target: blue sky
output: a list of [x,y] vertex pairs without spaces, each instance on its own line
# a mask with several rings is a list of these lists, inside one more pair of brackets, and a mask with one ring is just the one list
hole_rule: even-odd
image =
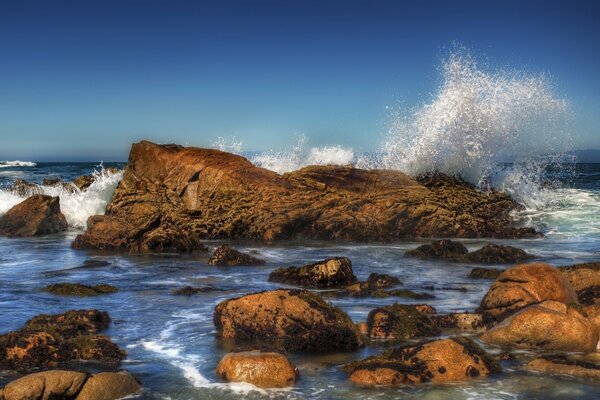
[[559,94],[570,100],[574,111],[573,135],[577,148],[600,148],[600,2],[590,1],[290,1],[177,1],[173,0],[65,1],[0,0],[0,159],[125,159],[131,143],[141,139],[207,146],[220,136],[240,138],[247,150],[281,149],[294,143],[294,133],[304,133],[313,145],[340,144],[360,150],[375,150],[390,121],[389,106],[422,104],[428,100],[439,82],[437,66],[456,41],[490,64],[551,75]]

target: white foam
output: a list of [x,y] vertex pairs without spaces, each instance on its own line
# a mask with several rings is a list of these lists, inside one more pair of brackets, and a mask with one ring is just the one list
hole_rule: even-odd
[[[104,214],[106,206],[111,199],[115,189],[123,176],[123,171],[111,172],[102,168],[93,172],[94,181],[86,190],[82,191],[73,185],[68,189],[60,185],[54,186],[39,185],[39,191],[43,194],[54,196],[58,196],[60,200],[61,211],[65,216],[70,227],[81,229],[85,229],[87,225],[87,220],[91,215]],[[29,196],[20,196],[8,191],[4,190],[0,192],[0,216],[7,211],[13,206],[26,199]]]
[[0,161],[0,168],[19,167],[33,167],[37,165],[35,162],[25,161],[16,160],[12,161]]

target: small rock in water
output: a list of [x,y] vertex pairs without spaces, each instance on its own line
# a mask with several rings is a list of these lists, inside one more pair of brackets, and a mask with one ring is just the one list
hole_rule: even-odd
[[468,277],[471,279],[495,279],[504,271],[499,269],[494,268],[490,268],[475,267],[471,271]]
[[444,239],[420,246],[414,250],[410,250],[405,253],[405,256],[421,258],[422,259],[453,259],[467,254],[468,252],[467,248],[461,243],[445,239]]
[[476,263],[489,264],[512,264],[522,262],[534,257],[524,251],[524,250],[510,246],[506,246],[493,244],[488,244],[480,249],[469,253],[465,257],[465,261]]
[[68,226],[65,216],[61,213],[59,201],[59,197],[54,197],[38,194],[36,194],[13,207],[0,217],[0,236],[19,237],[37,236],[55,233],[67,230]]
[[353,272],[351,261],[345,257],[337,257],[299,267],[278,268],[269,275],[269,281],[306,287],[321,288],[332,288],[343,287],[355,283],[357,279]]
[[455,328],[467,331],[476,331],[484,328],[483,318],[481,314],[473,313],[468,313],[453,313],[446,315],[438,315],[431,317],[436,325],[441,328]]
[[374,339],[378,339],[398,341],[402,341],[421,336],[435,336],[441,333],[430,317],[420,312],[415,306],[407,305],[394,304],[388,306],[377,308],[371,311],[367,317],[367,321],[369,336]]
[[250,351],[245,352],[227,353],[219,363],[216,371],[217,375],[230,382],[246,382],[262,388],[282,388],[292,386],[296,381],[299,375],[297,369],[284,355],[272,352]]
[[403,284],[398,278],[385,274],[371,273],[367,279],[367,282],[371,288],[386,288]]
[[189,286],[185,286],[185,287],[174,289],[173,292],[174,295],[185,296],[190,296],[203,293],[212,292],[220,290],[220,289],[211,286],[195,287]]
[[111,285],[105,284],[90,286],[82,284],[72,283],[59,283],[46,286],[43,290],[57,295],[80,296],[97,296],[99,295],[119,292],[117,288]]
[[232,248],[228,245],[222,245],[217,248],[207,263],[211,265],[224,266],[237,266],[241,265],[252,266],[257,266],[264,265],[265,261],[241,252]]

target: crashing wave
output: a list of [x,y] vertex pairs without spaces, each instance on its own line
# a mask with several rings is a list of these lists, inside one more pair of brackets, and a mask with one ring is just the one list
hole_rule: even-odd
[[12,161],[0,161],[0,168],[21,167],[35,167],[37,164],[35,162],[25,161],[16,160]]

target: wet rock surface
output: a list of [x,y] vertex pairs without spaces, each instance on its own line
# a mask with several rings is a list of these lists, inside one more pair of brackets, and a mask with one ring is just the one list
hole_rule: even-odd
[[368,314],[367,321],[367,326],[369,337],[373,339],[378,339],[396,341],[404,341],[415,337],[434,336],[441,333],[436,325],[429,316],[421,312],[414,306],[408,305],[394,304],[388,306],[377,308],[373,310]]
[[600,303],[600,262],[593,262],[561,267],[559,269],[570,283],[577,294],[580,303],[586,305],[591,305],[596,303]]
[[294,267],[280,268],[273,271],[269,276],[269,281],[286,284],[314,288],[337,288],[346,286],[355,283],[357,279],[353,272],[350,259],[343,257],[337,257],[299,267]]
[[55,233],[67,230],[68,226],[65,216],[61,213],[59,201],[59,197],[54,197],[38,194],[30,197],[13,207],[0,217],[0,236],[17,237],[37,236]]
[[100,284],[92,286],[82,284],[70,283],[59,283],[45,286],[42,290],[53,294],[67,296],[95,296],[119,292],[117,288],[111,285],[105,284]]
[[299,374],[297,369],[284,355],[272,352],[250,351],[244,352],[236,352],[225,355],[218,365],[216,371],[217,375],[230,382],[246,382],[262,388],[282,388],[292,386],[298,378]]
[[123,177],[104,215],[89,218],[87,232],[77,237],[73,244],[75,248],[121,249],[137,252],[157,252],[166,249],[189,252],[198,246],[203,239],[232,239],[277,240],[300,238],[326,240],[367,241],[386,241],[417,237],[529,237],[537,234],[534,230],[511,227],[510,211],[521,208],[506,195],[495,192],[481,192],[462,182],[437,176],[430,177],[422,184],[398,171],[378,170],[362,170],[350,167],[328,166],[307,167],[282,176],[255,166],[243,157],[215,150],[182,147],[177,145],[159,145],[144,141],[133,145]]
[[572,287],[559,270],[547,264],[539,263],[518,265],[503,272],[492,285],[483,299],[479,309],[483,316],[486,323],[498,322],[526,307],[547,300],[553,300],[567,304],[579,302]]
[[214,323],[220,338],[238,341],[257,341],[276,344],[287,350],[300,351],[320,351],[355,350],[363,344],[357,328],[347,314],[325,302],[320,296],[304,290],[275,290],[251,294],[237,298],[224,301],[217,305],[214,312]]
[[570,358],[564,355],[561,354],[557,355],[548,355],[537,358],[528,363],[526,367],[528,370],[553,375],[560,375],[589,380],[600,381],[600,362],[583,359],[579,359],[572,357]]
[[264,265],[265,261],[241,252],[232,248],[228,245],[220,245],[214,252],[212,256],[208,261],[208,264],[219,266],[238,266],[242,265],[251,266],[257,266]]
[[481,340],[490,344],[507,347],[538,350],[580,352],[595,352],[599,337],[599,330],[574,307],[555,301],[546,301],[540,304],[532,305],[518,312],[501,323],[488,330],[482,335]]
[[0,394],[4,396],[2,400],[115,400],[135,393],[142,389],[140,385],[127,371],[99,373],[91,376],[84,372],[61,370],[52,370],[30,374],[11,382],[0,390]]
[[4,334],[0,338],[0,369],[24,371],[34,368],[43,368],[52,367],[74,361],[95,361],[111,364],[119,363],[127,354],[107,337],[98,333],[109,326],[110,318],[106,312],[95,310],[73,310],[62,314],[48,315],[40,315],[29,320],[22,329]]
[[436,340],[415,345],[407,345],[386,352],[380,355],[372,357],[346,365],[344,369],[349,375],[349,379],[352,383],[362,386],[395,385],[407,384],[460,382],[475,378],[488,376],[501,370],[500,366],[474,342],[464,337],[457,337],[448,339]]

